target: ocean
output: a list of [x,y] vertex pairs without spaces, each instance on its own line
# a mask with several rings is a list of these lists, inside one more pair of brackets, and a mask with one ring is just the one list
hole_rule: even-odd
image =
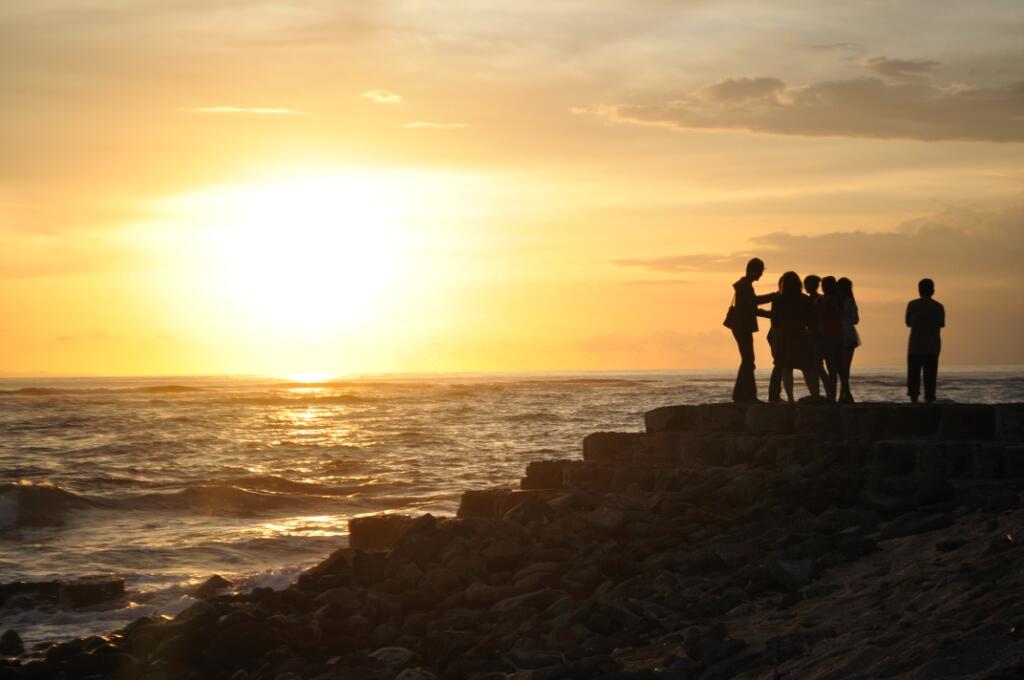
[[[346,541],[346,520],[357,515],[380,512],[454,514],[463,490],[516,482],[530,460],[579,456],[582,437],[596,430],[641,430],[643,412],[660,405],[727,401],[734,376],[721,372],[678,372],[374,377],[313,384],[261,378],[0,379],[0,581],[61,579],[113,573],[126,579],[129,596],[126,606],[81,611],[0,609],[0,627],[14,628],[30,643],[108,632],[144,614],[174,614],[193,602],[188,593],[212,574],[222,574],[241,588],[284,585]],[[940,376],[940,397],[963,402],[1024,402],[1024,382],[1018,369],[981,371],[947,371]],[[860,401],[903,401],[903,375],[894,369],[855,375],[854,392]],[[758,375],[763,396],[767,375]]]

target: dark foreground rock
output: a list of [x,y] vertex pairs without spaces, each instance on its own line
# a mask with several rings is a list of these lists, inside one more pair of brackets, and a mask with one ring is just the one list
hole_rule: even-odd
[[1021,431],[1016,407],[898,410],[880,406],[781,408],[715,406],[662,408],[646,418],[653,433],[601,433],[587,438],[583,460],[541,461],[529,465],[520,490],[507,487],[467,492],[458,518],[388,516],[353,519],[351,546],[340,548],[286,589],[228,593],[216,581],[203,599],[173,618],[145,617],[111,634],[20,652],[15,665],[0,666],[0,678],[213,678],[226,680],[496,678],[534,679],[577,678],[1009,678],[1024,675],[1024,551],[1023,479],[1007,475]]

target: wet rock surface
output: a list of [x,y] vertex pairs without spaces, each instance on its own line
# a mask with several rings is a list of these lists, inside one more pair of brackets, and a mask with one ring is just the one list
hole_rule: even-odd
[[[1020,677],[1024,670],[1024,551],[1024,512],[1019,505],[1024,479],[1008,475],[1019,446],[1021,409],[1008,407],[770,406],[708,405],[659,409],[646,415],[649,433],[599,433],[586,438],[582,460],[538,461],[527,466],[521,486],[468,491],[457,518],[382,516],[353,519],[352,539],[285,589],[234,593],[218,576],[200,587],[204,598],[175,617],[144,617],[111,634],[24,650],[14,632],[0,637],[0,652],[16,659],[0,663],[0,678],[213,678],[225,680],[499,678],[857,678]],[[116,594],[107,586],[0,585],[0,596],[68,599],[69,606]]]

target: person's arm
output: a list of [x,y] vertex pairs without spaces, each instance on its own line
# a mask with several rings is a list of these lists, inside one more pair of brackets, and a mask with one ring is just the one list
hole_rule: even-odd
[[778,294],[774,292],[769,294],[759,295],[754,294],[754,300],[757,306],[758,305],[766,304],[773,301]]
[[851,300],[851,311],[850,315],[851,319],[851,325],[855,325],[859,324],[859,313],[858,308],[856,302]]
[[940,302],[939,307],[939,328],[945,328],[945,316],[944,307]]
[[758,308],[756,311],[756,316],[767,318],[771,319],[772,315],[770,311]]

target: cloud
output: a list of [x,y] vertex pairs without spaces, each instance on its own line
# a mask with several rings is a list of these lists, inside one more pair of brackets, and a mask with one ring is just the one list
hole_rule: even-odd
[[396,104],[401,103],[405,100],[401,95],[385,89],[375,89],[364,92],[361,96],[377,103],[390,104]]
[[185,109],[189,112],[203,114],[232,114],[255,115],[286,116],[297,115],[306,115],[305,112],[289,108],[251,107],[219,106],[211,107],[196,107]]
[[932,274],[985,286],[1012,284],[1016,286],[1024,284],[1024,272],[1019,264],[1024,260],[1024,203],[1001,209],[948,209],[936,214],[903,223],[894,230],[874,232],[864,231],[835,232],[811,236],[782,233],[769,233],[752,238],[748,247],[729,253],[683,254],[649,258],[618,259],[613,264],[661,273],[741,273],[747,261],[755,256],[765,259],[769,271],[779,272],[791,268],[806,273],[813,271],[872,278],[879,281],[904,276],[916,279]]
[[876,77],[824,81],[802,86],[790,85],[777,78],[745,78],[724,80],[659,103],[599,105],[572,111],[597,115],[613,122],[663,126],[681,130],[736,130],[785,135],[915,139],[920,140],[967,140],[1001,142],[1024,142],[1024,80],[1000,87],[940,86],[921,77],[907,77],[910,73],[928,74],[931,62],[889,60],[874,67],[901,76],[888,80]]
[[864,46],[858,43],[852,42],[833,42],[835,43],[813,44],[808,46],[812,49],[819,50],[837,50],[860,51],[864,51]]
[[702,94],[713,101],[728,103],[741,102],[773,96],[786,88],[786,83],[776,78],[761,77],[752,78],[727,79],[706,87],[702,90]]
[[928,60],[917,60],[893,59],[883,56],[865,58],[860,62],[868,69],[883,77],[900,80],[924,78],[931,77],[939,62]]
[[422,121],[416,121],[402,124],[402,128],[415,129],[443,129],[447,130],[468,128],[470,124],[464,123],[446,123]]

